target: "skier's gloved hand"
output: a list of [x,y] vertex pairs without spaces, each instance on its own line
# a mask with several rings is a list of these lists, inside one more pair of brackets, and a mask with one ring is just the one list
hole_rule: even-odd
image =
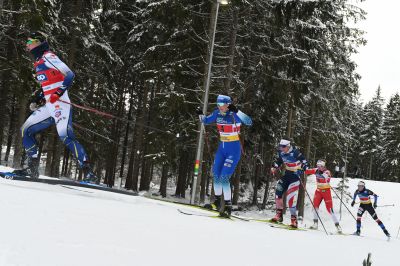
[[375,208],[379,207],[377,205],[377,202],[374,202],[373,207]]
[[31,104],[30,102],[29,108],[32,112],[36,111],[39,107],[37,103],[36,102],[32,102]]
[[231,104],[228,106],[228,110],[235,113],[238,113],[239,110],[238,109],[234,104]]
[[271,167],[270,172],[270,174],[274,176],[274,174],[275,176],[277,172],[277,168],[273,167]]
[[204,115],[202,109],[199,107],[197,107],[195,111],[197,115]]
[[57,91],[50,96],[49,102],[53,104],[57,101],[58,101],[61,96],[62,96],[64,92],[63,87],[60,87]]
[[356,204],[354,203],[356,202],[352,201],[351,206],[352,207]]
[[202,114],[203,115],[199,115],[199,118],[200,122],[203,122],[206,116]]

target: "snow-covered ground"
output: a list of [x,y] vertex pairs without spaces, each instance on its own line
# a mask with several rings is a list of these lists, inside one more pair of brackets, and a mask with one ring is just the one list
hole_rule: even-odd
[[[400,242],[396,237],[400,222],[400,200],[397,195],[400,190],[400,184],[367,181],[367,186],[380,195],[380,204],[395,204],[395,207],[378,208],[379,215],[394,237],[391,241],[387,242],[381,230],[371,218],[364,216],[363,231],[364,237],[330,235],[326,236],[322,231],[291,231],[273,228],[265,224],[256,222],[232,221],[195,216],[186,216],[179,213],[176,208],[190,208],[139,197],[135,197],[82,188],[75,190],[60,186],[0,179],[0,265],[30,265],[35,266],[78,265],[192,265],[245,265],[291,265],[320,266],[341,265],[346,266],[361,265],[368,252],[372,252],[373,265],[386,266],[398,266]],[[355,222],[348,213],[344,212],[342,226],[345,232],[352,233],[355,228]],[[329,231],[333,232],[333,224],[322,210],[322,216]],[[312,216],[308,205],[304,223],[308,224]],[[356,180],[350,180],[351,193],[355,188]],[[309,191],[312,192],[313,183],[310,178]],[[354,214],[357,208],[351,208]],[[0,166],[0,171],[6,169]]]

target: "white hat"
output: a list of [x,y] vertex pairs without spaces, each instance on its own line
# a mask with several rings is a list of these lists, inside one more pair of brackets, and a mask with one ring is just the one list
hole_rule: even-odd
[[317,162],[317,166],[320,166],[325,167],[326,166],[326,162],[323,160],[318,160]]
[[359,181],[358,186],[364,186],[365,188],[365,182],[361,181]]
[[291,142],[289,140],[281,139],[279,145],[282,146],[290,146]]

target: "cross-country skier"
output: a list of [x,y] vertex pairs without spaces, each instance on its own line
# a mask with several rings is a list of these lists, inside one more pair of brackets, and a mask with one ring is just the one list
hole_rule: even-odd
[[315,191],[313,202],[314,208],[314,224],[309,228],[314,229],[318,229],[318,211],[320,205],[323,199],[328,212],[330,214],[334,222],[337,229],[338,233],[342,233],[342,230],[339,224],[339,222],[333,210],[333,203],[331,193],[330,178],[331,180],[331,173],[326,167],[326,161],[322,159],[317,161],[317,168],[308,169],[304,172],[308,175],[315,175],[317,183],[317,187]]
[[[203,115],[201,110],[197,108],[196,112],[200,115],[201,122],[207,125],[215,122],[220,135],[220,141],[217,152],[216,151],[213,167],[215,202],[205,207],[219,210],[223,215],[230,216],[232,208],[230,179],[233,174],[238,163],[241,157],[241,144],[239,136],[242,123],[249,126],[252,126],[252,120],[235,106],[229,96],[219,95],[217,98],[217,104],[218,108],[213,111],[210,115],[206,116]],[[224,210],[220,210],[220,205],[222,193],[224,194],[225,206]]]
[[276,188],[276,194],[275,198],[276,202],[276,216],[270,220],[276,223],[283,221],[283,196],[286,191],[287,193],[287,201],[291,216],[291,227],[296,228],[298,227],[297,218],[297,210],[296,206],[300,182],[300,177],[308,167],[308,162],[301,152],[294,146],[288,138],[283,138],[279,144],[279,150],[277,158],[271,169],[271,174],[275,175],[278,168],[282,168],[284,170],[284,174],[277,183]]
[[[361,180],[358,184],[358,189],[355,191],[351,205],[352,207],[355,205],[355,201],[358,195],[358,197],[360,201],[360,203],[357,214],[357,221],[356,225],[357,231],[353,234],[358,235],[360,235],[361,223],[361,218],[365,211],[368,211],[373,218],[381,228],[385,234],[386,236],[390,238],[390,235],[384,225],[378,217],[376,213],[375,209],[377,206],[377,202],[378,196],[373,192],[365,187],[365,183]],[[370,196],[374,196],[374,203],[373,205]]]
[[50,49],[47,41],[45,35],[39,32],[35,32],[30,34],[27,40],[26,45],[27,50],[33,55],[34,61],[34,70],[37,82],[41,85],[41,89],[34,94],[33,101],[30,106],[32,113],[23,125],[21,129],[23,145],[28,156],[28,167],[21,170],[15,170],[13,173],[34,178],[38,178],[39,174],[38,167],[39,167],[38,150],[35,134],[55,124],[58,134],[62,142],[66,145],[78,162],[84,173],[84,177],[83,181],[93,183],[97,182],[97,178],[91,169],[85,150],[75,138],[72,127],[72,110],[68,94],[68,90],[71,86],[74,78],[74,74],[65,63],[60,60]]

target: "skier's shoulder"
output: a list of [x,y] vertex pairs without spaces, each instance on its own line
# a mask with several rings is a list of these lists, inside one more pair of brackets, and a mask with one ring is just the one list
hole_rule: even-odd
[[49,50],[50,51],[46,51],[43,55],[43,59],[49,62],[54,65],[56,65],[63,64],[62,60],[53,52]]
[[375,195],[375,194],[372,190],[368,189],[366,189],[366,193],[369,195]]

